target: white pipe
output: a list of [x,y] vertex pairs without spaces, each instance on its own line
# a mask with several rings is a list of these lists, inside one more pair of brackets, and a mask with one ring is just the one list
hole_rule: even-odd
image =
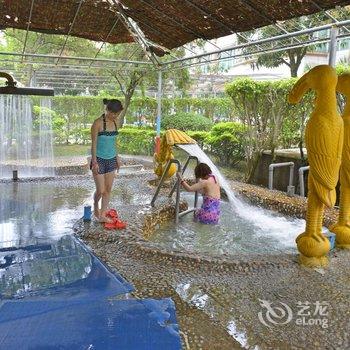
[[282,163],[274,163],[269,165],[269,179],[268,188],[271,190],[273,190],[273,174],[274,168],[290,166],[289,180],[289,184],[287,190],[288,194],[292,194],[294,188],[293,184],[294,176],[294,162],[284,162]]
[[308,166],[303,166],[305,167],[300,167],[298,171],[299,173],[299,182],[300,192],[300,196],[305,197],[305,193],[304,176],[304,172],[309,170],[310,167]]

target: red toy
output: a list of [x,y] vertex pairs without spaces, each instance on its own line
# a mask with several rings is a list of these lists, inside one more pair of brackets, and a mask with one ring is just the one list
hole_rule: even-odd
[[104,223],[104,227],[107,229],[122,229],[126,228],[127,223],[126,222],[122,222],[118,217],[118,214],[116,210],[114,209],[110,209],[106,214],[106,216],[112,219],[112,222],[110,223]]

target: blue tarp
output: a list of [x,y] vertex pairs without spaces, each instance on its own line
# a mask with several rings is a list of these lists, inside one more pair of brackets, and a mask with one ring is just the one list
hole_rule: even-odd
[[[154,300],[150,299],[129,299],[128,293],[134,290],[133,286],[117,273],[108,269],[80,240],[71,235],[64,235],[65,220],[61,214],[58,225],[53,225],[51,211],[47,206],[47,201],[40,198],[32,199],[30,191],[30,196],[25,196],[21,203],[5,199],[1,201],[0,222],[0,230],[6,233],[6,241],[0,241],[0,350],[77,350],[81,349],[122,350],[176,350],[182,348],[175,313],[175,305],[171,299]],[[17,191],[14,195],[26,193],[26,191]]]
[[0,349],[33,350],[77,349],[160,350],[180,349],[181,345],[176,320],[174,302],[170,299],[142,299],[108,300],[109,297],[126,294],[134,290],[133,286],[118,274],[111,271],[95,256],[88,251],[84,244],[72,236],[64,236],[58,240],[32,246],[12,247],[0,249]]
[[68,234],[55,242],[33,246],[14,248],[8,248],[0,250],[0,299],[19,298],[32,298],[47,296],[51,299],[56,297],[74,299],[93,299],[123,294],[133,291],[134,287],[118,274],[112,272],[96,257],[87,250],[83,243]]
[[26,301],[5,301],[0,308],[0,349],[16,349],[21,350],[30,349],[71,350],[75,349],[130,350],[177,350],[181,348],[180,338],[176,321],[174,302],[168,298],[160,300],[149,299],[139,300],[131,299],[123,300],[82,302],[77,300],[65,301],[50,301],[46,300]]

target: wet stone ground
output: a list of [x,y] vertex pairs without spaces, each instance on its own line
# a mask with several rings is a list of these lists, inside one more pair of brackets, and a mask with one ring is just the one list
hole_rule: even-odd
[[[128,222],[127,229],[119,231],[105,231],[99,223],[93,222],[89,223],[77,222],[74,229],[99,257],[136,287],[133,295],[139,297],[172,297],[176,304],[177,316],[180,327],[184,349],[294,349],[350,349],[350,251],[332,251],[330,268],[314,270],[301,267],[296,263],[297,257],[293,255],[216,257],[212,258],[166,250],[145,240],[141,230],[146,228],[144,222],[149,220],[147,230],[160,212],[163,220],[172,215],[171,206],[165,195],[165,189],[155,209],[148,207],[155,189],[148,181],[154,177],[151,173],[140,176],[121,176],[116,180],[112,204],[118,211],[122,219]],[[232,183],[233,187],[253,203],[301,218],[305,213],[305,199],[290,198],[279,192],[270,192],[254,186]],[[328,222],[336,220],[337,210],[327,212]]]

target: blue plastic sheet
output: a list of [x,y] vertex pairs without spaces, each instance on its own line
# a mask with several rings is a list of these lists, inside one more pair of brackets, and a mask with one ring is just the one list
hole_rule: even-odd
[[68,235],[49,243],[15,248],[11,247],[0,250],[0,299],[48,297],[63,299],[92,299],[128,293],[134,290],[133,286],[119,275],[108,270],[104,264],[96,257],[87,250],[83,243],[72,236]]
[[50,301],[46,300],[26,301],[5,301],[0,308],[0,349],[51,349],[98,349],[107,350],[111,349],[126,350],[177,350],[181,348],[181,343],[175,313],[175,307],[173,301],[169,298],[160,300],[149,299],[141,300],[130,299],[124,300],[81,302],[83,301]]
[[[6,232],[6,240],[0,242],[0,349],[13,350],[77,350],[81,349],[122,350],[176,350],[182,348],[176,320],[174,302],[170,299],[155,300],[151,299],[128,299],[127,294],[135,289],[119,274],[109,270],[80,240],[71,235],[64,236],[67,224],[66,211],[51,213],[53,207],[50,201],[55,190],[49,184],[43,192],[41,184],[38,192],[38,185],[24,185],[20,192],[16,184],[11,193],[5,192],[17,200],[3,198],[0,202],[0,231]],[[80,198],[73,198],[77,203],[81,203]],[[123,300],[114,297],[123,295]],[[47,197],[41,197],[44,192]]]

